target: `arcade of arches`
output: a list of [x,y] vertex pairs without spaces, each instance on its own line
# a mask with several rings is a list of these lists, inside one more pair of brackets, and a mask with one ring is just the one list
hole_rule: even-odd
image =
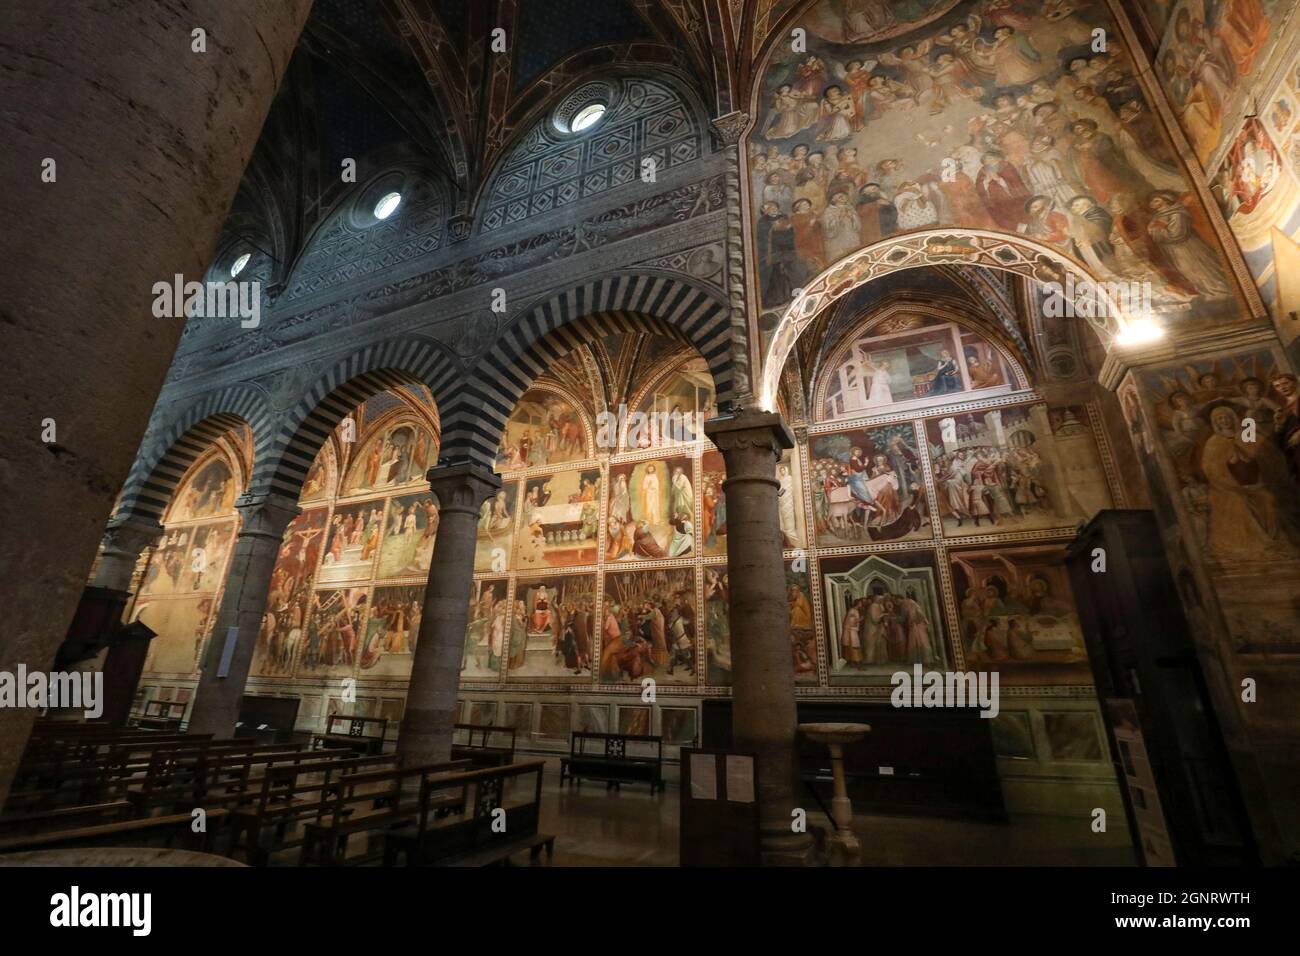
[[[807,863],[846,843],[823,807],[809,833],[791,832],[791,809],[803,806],[824,752],[801,722],[873,723],[850,786],[864,863],[907,862],[911,821],[952,816],[1015,862],[1207,862],[1282,862],[1299,852],[1300,392],[1296,384],[1300,198],[1300,33],[1292,0],[1047,0],[719,0],[484,3],[491,17],[466,16],[461,4],[333,1],[188,3],[158,35],[206,22],[240,71],[188,65],[169,95],[106,63],[102,84],[168,115],[241,98],[237,144],[221,144],[214,124],[177,130],[196,154],[237,154],[200,171],[158,167],[158,152],[123,140],[115,161],[164,188],[168,227],[115,175],[131,201],[74,216],[80,151],[61,157],[49,230],[2,281],[19,372],[6,382],[14,477],[3,520],[34,540],[2,545],[12,627],[0,636],[0,670],[52,668],[83,593],[120,595],[121,621],[154,631],[129,700],[132,719],[172,702],[187,730],[231,737],[249,700],[291,702],[285,736],[308,742],[337,716],[386,719],[383,746],[409,760],[447,760],[460,723],[512,728],[517,757],[547,760],[543,821],[561,834],[555,861],[635,862],[675,819],[684,748],[753,752],[763,859]],[[599,846],[558,817],[602,812],[591,793],[575,802],[555,782],[575,732],[661,736],[668,789]],[[896,674],[996,675],[996,717],[964,721],[895,707]],[[142,291],[174,276],[252,288],[256,312],[155,318]],[[0,708],[0,802],[16,788],[34,713]],[[76,124],[47,91],[39,123],[14,132],[15,154],[58,157],[54,122]],[[1147,812],[1128,751],[1145,734],[1166,819]],[[36,3],[19,3],[32,44],[80,44]],[[68,276],[69,264],[119,276],[109,298]],[[1090,282],[1142,293],[1089,313]],[[493,67],[481,62],[499,18],[512,42]],[[1098,836],[1087,825],[1097,807],[1131,823]],[[96,648],[72,666],[100,670],[115,651]],[[1173,658],[1195,679],[1159,684]],[[956,845],[932,848],[934,862],[962,862]],[[876,823],[899,818],[894,844]]]

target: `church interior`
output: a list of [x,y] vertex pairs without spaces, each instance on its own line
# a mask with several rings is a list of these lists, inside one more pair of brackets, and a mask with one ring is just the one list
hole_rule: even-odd
[[1300,863],[1300,25],[1296,0],[183,0],[150,9],[14,0],[5,27],[3,304],[5,444],[0,565],[9,625],[0,631],[0,865],[324,866],[1279,867]]

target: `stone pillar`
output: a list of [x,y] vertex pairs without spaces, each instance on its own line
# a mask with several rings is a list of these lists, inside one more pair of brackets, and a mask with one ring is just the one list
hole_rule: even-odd
[[[219,608],[208,642],[195,702],[188,726],[190,733],[213,733],[219,739],[233,735],[248,674],[265,611],[272,574],[286,528],[301,511],[296,502],[275,494],[246,494],[235,503],[242,520]],[[229,659],[223,676],[222,662],[228,655]]]
[[[5,597],[6,622],[0,633],[0,670],[49,667],[73,617],[116,495],[124,483],[181,334],[184,320],[154,317],[152,285],[179,274],[198,281],[210,264],[221,228],[310,8],[310,0],[174,0],[165,4],[130,4],[105,0],[68,6],[43,0],[6,0],[0,26],[6,68],[0,71],[0,183],[0,219],[12,226],[0,231],[0,274],[6,402],[0,425],[0,483],[13,491],[0,499],[0,527],[22,531],[0,536],[0,580],[17,584]],[[0,804],[35,717],[28,707],[0,709]],[[193,51],[195,29],[205,30],[206,53]]]
[[501,478],[486,469],[467,462],[430,468],[427,476],[439,503],[439,519],[397,751],[407,765],[445,761],[450,758],[452,730],[467,628],[477,534],[477,523],[482,503],[501,488]]
[[135,516],[116,517],[109,522],[102,539],[100,562],[94,581],[94,586],[129,592],[136,565],[144,549],[153,545],[164,532],[162,525],[154,519]]
[[792,832],[792,812],[799,804],[795,750],[796,718],[791,634],[789,626],[775,468],[784,450],[794,446],[793,436],[778,414],[759,411],[744,411],[705,422],[706,433],[725,458],[727,477],[723,485],[727,501],[732,671],[733,742],[736,749],[756,752],[763,861],[770,865],[802,865],[811,861],[811,836]]

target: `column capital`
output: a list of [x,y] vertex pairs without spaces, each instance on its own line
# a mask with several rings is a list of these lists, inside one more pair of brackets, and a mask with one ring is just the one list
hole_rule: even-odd
[[152,546],[163,533],[165,529],[156,519],[135,515],[118,515],[110,519],[102,536],[101,551],[105,557],[124,557],[134,561],[146,547]]
[[481,465],[466,461],[438,465],[429,469],[426,476],[432,490],[438,498],[440,515],[444,512],[463,512],[477,515],[483,502],[502,488],[502,481],[495,472]]
[[724,453],[749,448],[768,450],[778,458],[784,450],[795,447],[794,436],[779,413],[756,410],[740,410],[732,414],[714,417],[705,422],[705,435]]
[[739,143],[744,133],[751,123],[751,118],[748,113],[741,111],[734,111],[712,119],[711,124],[718,142],[724,146],[734,146]]
[[275,493],[245,493],[236,500],[235,507],[241,517],[239,536],[268,537],[279,540],[290,523],[302,511],[296,501]]

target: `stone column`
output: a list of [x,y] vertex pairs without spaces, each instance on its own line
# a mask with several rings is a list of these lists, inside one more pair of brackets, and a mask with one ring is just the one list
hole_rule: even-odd
[[[310,8],[310,0],[174,0],[163,5],[97,1],[71,7],[46,0],[6,0],[0,26],[6,68],[0,71],[0,183],[0,220],[12,225],[0,232],[0,302],[4,302],[5,414],[0,421],[0,483],[13,491],[0,499],[0,526],[17,532],[0,536],[0,579],[15,585],[5,596],[6,622],[0,633],[0,670],[49,667],[73,617],[115,496],[123,485],[181,334],[184,320],[154,317],[152,285],[178,274],[198,281],[210,264],[221,228]],[[23,750],[35,712],[27,708],[1,708],[0,713],[0,803]],[[197,29],[204,29],[205,53],[194,50]]]
[[94,586],[129,592],[136,565],[144,549],[153,545],[164,532],[162,525],[154,519],[135,516],[114,517],[109,523],[102,539],[100,562],[94,581]]
[[[212,628],[202,666],[200,681],[188,728],[192,733],[211,733],[220,739],[233,735],[249,669],[265,611],[272,574],[286,528],[301,511],[296,502],[275,494],[246,494],[235,503],[241,517],[241,525],[215,622]],[[223,674],[222,664],[228,658]]]
[[477,535],[477,523],[482,503],[501,488],[501,479],[489,470],[467,462],[433,467],[427,476],[439,503],[439,520],[397,750],[406,765],[446,761],[450,758],[452,731],[467,626]]
[[727,501],[732,670],[733,743],[737,749],[756,752],[763,860],[770,865],[802,865],[811,861],[811,836],[792,832],[792,812],[799,804],[795,750],[796,718],[791,634],[789,626],[775,468],[784,450],[794,446],[793,436],[778,414],[759,411],[742,411],[705,422],[706,433],[725,458],[727,477],[723,486]]

